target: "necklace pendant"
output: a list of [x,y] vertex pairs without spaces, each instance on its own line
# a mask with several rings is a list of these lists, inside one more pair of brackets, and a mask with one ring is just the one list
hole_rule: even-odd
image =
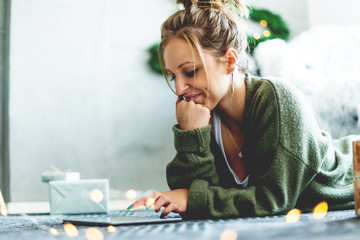
[[238,155],[239,157],[243,157],[243,155],[241,151],[241,149],[238,150]]

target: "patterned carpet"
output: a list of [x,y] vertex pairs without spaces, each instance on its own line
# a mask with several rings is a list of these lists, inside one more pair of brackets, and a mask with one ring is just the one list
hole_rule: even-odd
[[[92,228],[84,226],[76,226],[77,236],[73,237],[68,236],[63,227],[62,220],[65,216],[51,216],[47,215],[27,216],[14,216],[0,217],[0,240],[9,239],[13,240],[22,239],[31,240],[54,239],[83,239],[87,240],[104,239],[185,239],[219,239],[223,240],[248,239],[274,239],[278,240],[287,239],[314,239],[327,240],[360,239],[360,218],[356,218],[353,210],[328,212],[324,218],[320,219],[314,219],[312,213],[301,214],[300,221],[293,223],[287,223],[285,215],[279,216],[248,218],[244,218],[221,220],[209,220],[185,221],[174,223],[128,226],[118,226],[114,228],[115,232],[109,232],[107,227],[98,227]],[[135,211],[131,212],[121,211],[116,212],[112,212],[107,216],[160,216],[153,211]],[[170,216],[177,216],[175,213]],[[51,234],[55,231],[56,235]]]

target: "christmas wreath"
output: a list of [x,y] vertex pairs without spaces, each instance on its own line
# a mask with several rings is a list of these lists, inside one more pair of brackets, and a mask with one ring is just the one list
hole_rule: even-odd
[[[279,15],[273,13],[268,10],[251,8],[249,18],[253,22],[258,23],[264,28],[262,33],[256,33],[247,36],[248,44],[248,53],[252,54],[257,45],[261,42],[271,39],[279,38],[284,40],[288,40],[290,33],[289,29],[287,25]],[[158,53],[159,43],[154,43],[148,50],[150,54],[150,58],[149,58],[148,62],[152,70],[158,73],[162,73],[158,57]]]

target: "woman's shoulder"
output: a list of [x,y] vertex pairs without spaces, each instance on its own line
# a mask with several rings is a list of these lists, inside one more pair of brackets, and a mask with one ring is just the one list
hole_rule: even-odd
[[247,86],[247,90],[250,95],[259,95],[263,97],[274,97],[275,94],[277,97],[282,99],[286,98],[290,98],[297,97],[301,94],[292,84],[283,79],[274,77],[261,77],[247,74],[246,81]]
[[258,107],[267,108],[271,107],[273,110],[277,109],[279,114],[281,115],[285,113],[294,112],[298,113],[304,111],[308,112],[310,109],[303,93],[300,92],[297,88],[287,81],[280,78],[270,77],[261,77],[257,76],[247,75],[246,81],[247,89],[247,96],[246,98],[247,104],[256,106]]
[[[323,144],[328,141],[319,128],[310,105],[307,103],[303,94],[293,86],[283,80],[275,78],[265,78],[254,76],[246,80],[248,85],[249,93],[249,102],[248,107],[250,116],[254,116],[252,120],[256,117],[261,119],[257,120],[262,124],[268,126],[271,124],[277,129],[280,143],[286,149],[291,152],[296,152],[296,154],[300,156],[304,153],[297,151],[299,142],[312,142],[308,145],[321,145],[320,150],[322,155],[327,147]],[[268,120],[268,125],[261,123],[265,120]]]
[[251,76],[248,75],[246,80],[247,88],[247,101],[250,105],[254,105],[266,107],[270,107],[274,110],[276,109],[279,115],[282,120],[292,120],[297,117],[299,119],[303,118],[306,115],[313,115],[313,112],[306,99],[303,93],[290,83],[280,78]]

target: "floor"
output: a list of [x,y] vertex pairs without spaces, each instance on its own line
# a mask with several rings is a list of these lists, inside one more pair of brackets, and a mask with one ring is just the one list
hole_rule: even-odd
[[[54,216],[46,215],[18,215],[14,216],[0,217],[0,239],[9,239],[13,240],[22,239],[34,239],[38,240],[47,239],[67,239],[74,234],[72,239],[84,239],[88,240],[103,239],[185,239],[218,239],[222,240],[249,239],[274,239],[278,240],[287,239],[318,239],[316,240],[360,239],[360,219],[355,216],[354,210],[346,210],[342,211],[334,211],[328,212],[322,219],[315,219],[312,213],[302,214],[299,221],[288,224],[286,215],[263,217],[230,219],[222,220],[210,220],[184,221],[176,223],[128,226],[100,227],[74,226],[72,233],[65,229],[62,223],[62,219],[66,217],[61,215]],[[126,216],[130,215],[139,216],[159,216],[159,213],[155,213],[153,210],[143,211],[111,211],[107,216]],[[175,213],[169,217],[177,216]]]

